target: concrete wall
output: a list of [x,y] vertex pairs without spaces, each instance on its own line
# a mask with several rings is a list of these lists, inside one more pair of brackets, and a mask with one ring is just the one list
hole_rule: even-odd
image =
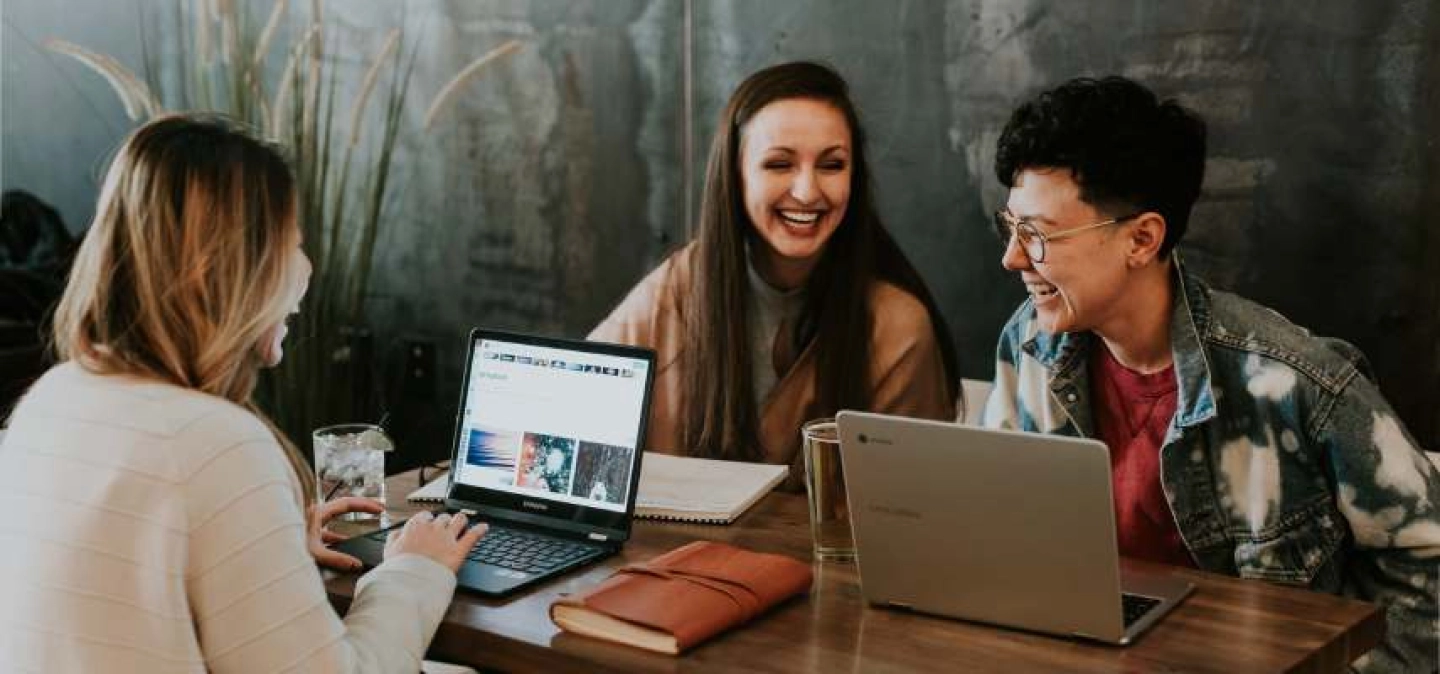
[[[850,78],[867,124],[883,215],[948,312],[967,376],[988,377],[995,333],[1023,294],[1002,270],[985,214],[1004,199],[991,173],[994,141],[1014,103],[1031,92],[1075,75],[1120,73],[1136,77],[1199,110],[1210,121],[1212,156],[1203,197],[1182,250],[1188,261],[1216,284],[1255,298],[1316,331],[1349,339],[1370,354],[1384,389],[1423,444],[1440,448],[1440,150],[1440,5],[1422,0],[1290,2],[1099,0],[824,1],[536,0],[389,3],[336,0],[328,6],[359,48],[401,20],[422,40],[410,124],[397,159],[396,184],[371,304],[383,354],[396,359],[401,337],[438,343],[438,406],[448,405],[459,379],[461,335],[473,324],[582,336],[663,254],[685,240],[698,200],[704,157],[721,106],[736,82],[758,67],[798,57],[826,59]],[[97,79],[70,63],[35,54],[30,42],[54,34],[138,64],[132,9],[102,0],[7,0],[3,7],[3,186],[28,188],[59,206],[74,229],[87,221],[94,196],[94,168],[127,125]],[[524,50],[474,84],[431,132],[417,130],[425,102],[458,67],[508,38],[525,42]]]

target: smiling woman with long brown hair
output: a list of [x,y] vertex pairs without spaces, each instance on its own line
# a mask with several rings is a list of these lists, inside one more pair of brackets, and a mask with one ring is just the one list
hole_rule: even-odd
[[250,402],[259,369],[280,362],[287,316],[297,310],[311,272],[295,217],[295,180],[280,151],[220,117],[172,116],[150,122],[129,136],[113,162],[56,316],[53,336],[62,363],[45,374],[18,404],[0,450],[0,546],[5,550],[0,583],[0,671],[217,672],[294,671],[419,671],[420,659],[454,592],[454,572],[485,527],[464,532],[464,517],[416,517],[387,545],[386,562],[360,580],[356,599],[343,623],[330,606],[315,563],[357,564],[321,545],[323,519],[361,504],[343,501],[311,507],[315,480],[305,460]]
[[642,345],[658,350],[659,365],[646,449],[717,458],[792,464],[790,487],[799,485],[799,426],[806,420],[853,408],[953,421],[959,377],[951,336],[925,284],[882,225],[873,200],[863,129],[843,78],[826,66],[798,61],[763,69],[741,82],[725,109],[710,152],[699,225],[695,239],[652,272],[589,337],[593,339]]

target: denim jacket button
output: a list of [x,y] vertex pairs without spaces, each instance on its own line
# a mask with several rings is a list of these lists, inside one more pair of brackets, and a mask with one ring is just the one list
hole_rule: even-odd
[[1066,401],[1074,403],[1077,399],[1077,395],[1073,392],[1066,395]]

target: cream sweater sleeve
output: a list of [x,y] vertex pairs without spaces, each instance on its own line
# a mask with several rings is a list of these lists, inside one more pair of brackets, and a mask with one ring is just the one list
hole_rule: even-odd
[[185,581],[190,610],[207,668],[213,672],[418,672],[423,655],[447,607],[455,585],[454,574],[439,563],[419,555],[402,555],[387,561],[360,580],[350,612],[342,622],[328,602],[321,576],[306,547],[305,524],[282,450],[259,421],[235,410],[203,418],[172,440],[178,443],[196,443],[214,450],[194,451],[194,444],[177,455],[196,457],[184,480],[189,539]]

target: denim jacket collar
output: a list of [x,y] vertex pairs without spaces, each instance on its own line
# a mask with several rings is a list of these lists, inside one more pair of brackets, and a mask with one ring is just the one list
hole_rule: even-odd
[[1210,366],[1204,345],[1204,336],[1209,332],[1211,317],[1208,291],[1202,280],[1185,272],[1179,255],[1177,251],[1172,254],[1174,262],[1174,282],[1176,289],[1170,329],[1172,352],[1178,383],[1175,427],[1186,428],[1198,425],[1215,417],[1217,413]]

